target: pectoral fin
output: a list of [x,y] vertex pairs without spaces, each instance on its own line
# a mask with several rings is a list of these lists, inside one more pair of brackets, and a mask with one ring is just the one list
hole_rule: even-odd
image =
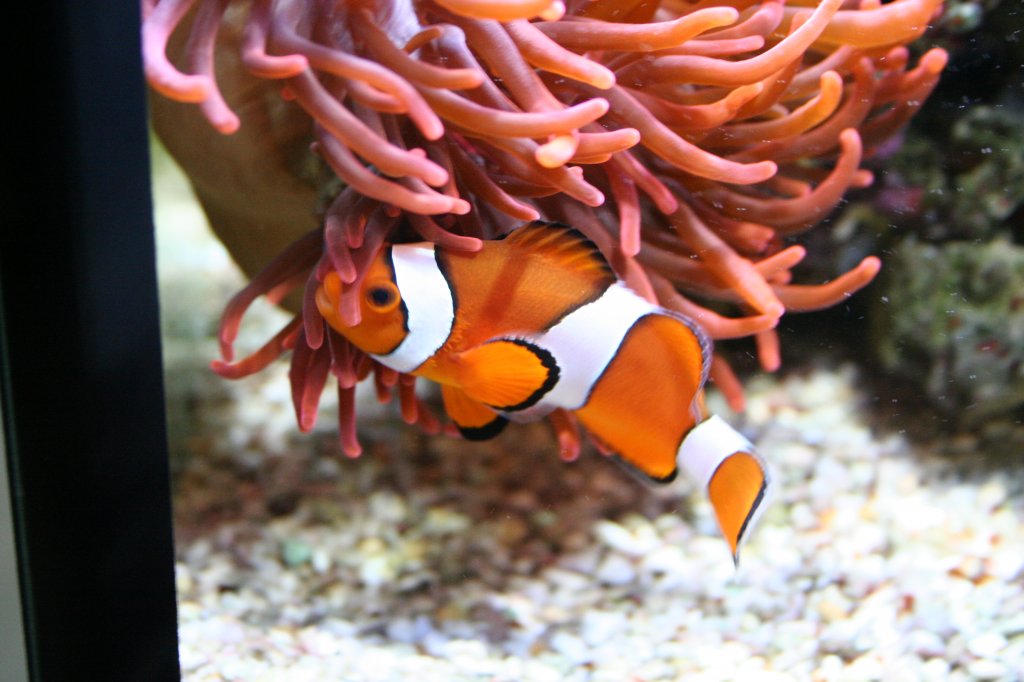
[[551,353],[527,341],[518,339],[498,339],[461,353],[458,360],[460,367],[459,384],[469,398],[500,411],[514,411],[524,409],[534,404],[556,384],[558,376],[558,367]]
[[485,405],[467,396],[465,392],[457,388],[447,385],[442,385],[441,390],[443,402],[447,413],[466,440],[486,440],[495,436],[503,430],[507,420]]

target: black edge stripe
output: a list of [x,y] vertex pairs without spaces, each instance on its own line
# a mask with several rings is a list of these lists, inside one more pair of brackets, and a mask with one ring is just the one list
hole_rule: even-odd
[[[627,460],[620,454],[616,452],[612,452],[612,460],[633,478],[639,482],[646,484],[654,483],[658,485],[672,483],[678,476],[678,468],[674,468],[672,472],[663,477],[658,477],[647,474],[635,464]],[[595,440],[594,435],[589,433],[592,440]],[[611,450],[611,448],[604,444],[606,449]]]
[[757,510],[763,501],[766,492],[767,480],[763,475],[762,478],[762,483],[753,504],[752,504],[748,513],[741,526],[737,539],[737,546],[746,533],[748,525],[753,517],[755,510]]
[[557,384],[560,374],[560,370],[554,356],[548,351],[523,339],[499,339],[500,341],[509,342],[526,348],[536,355],[547,372],[547,376],[542,385],[523,401],[515,405],[503,406],[489,406],[503,412],[512,412],[524,410],[536,404]]
[[503,240],[520,230],[532,227],[543,227],[558,228],[575,229],[567,224],[559,221],[553,221],[538,219],[531,221],[527,221],[499,236],[496,240]]
[[663,477],[649,476],[647,477],[656,483],[661,484],[667,484],[675,481],[678,475],[679,471],[678,467],[674,467],[670,473]]
[[662,313],[683,323],[695,336],[701,348],[702,354],[702,373],[701,386],[703,386],[708,380],[713,353],[714,344],[711,338],[700,324],[691,318],[675,310],[662,309]]
[[[652,311],[637,318],[623,337],[611,360],[601,373],[594,381],[589,390],[583,405],[588,403],[593,392],[602,380],[605,374],[618,357],[619,353],[640,322],[653,315],[663,314],[671,311]],[[677,467],[664,477],[651,476],[640,472],[643,478],[661,484],[667,484],[673,482],[677,477],[679,471]],[[676,445],[676,453],[682,447],[682,443],[692,430],[692,426],[682,433],[679,441]],[[686,318],[679,316],[679,321],[694,329],[693,324]],[[697,336],[702,339],[706,336],[700,331]],[[698,422],[698,418],[694,418],[694,427]],[[705,365],[707,360],[711,356],[705,356]],[[676,317],[676,315],[669,315],[669,317]],[[705,379],[707,370],[705,366]]]
[[594,303],[598,301],[603,297],[607,290],[615,281],[613,280],[601,288],[592,295],[580,300],[579,302],[569,307],[545,326],[539,330],[539,333],[546,333],[556,326],[572,313],[586,306]]
[[587,392],[587,395],[581,406],[582,407],[587,405],[595,389],[603,379],[609,368],[618,358],[620,352],[627,341],[636,328],[639,322],[653,314],[658,314],[655,312],[651,312],[638,317],[623,336],[611,359],[592,383]]
[[[620,351],[636,328],[639,322],[652,315],[658,314],[658,312],[653,311],[639,317],[633,322],[628,331],[624,335],[611,360],[601,373],[594,381],[589,390],[583,405],[588,403],[593,392],[596,387],[602,380],[605,374],[618,357]],[[649,475],[641,471],[637,466],[627,462],[620,457],[620,461],[627,465],[629,469],[639,475],[640,478],[659,484],[668,484],[674,481],[678,476],[679,471],[678,467],[674,467],[670,473],[664,476],[660,477]],[[683,440],[689,432],[689,430],[683,434]],[[682,441],[676,448],[677,453]]]
[[560,229],[577,240],[582,244],[590,248],[598,259],[600,259],[603,271],[615,280],[619,279],[618,278],[607,259],[595,242],[579,229],[559,221],[547,221],[538,220],[525,224],[521,228],[531,226],[541,226],[556,229]]
[[383,252],[384,261],[390,272],[390,277],[396,288],[399,292],[400,300],[400,308],[402,312],[403,320],[403,330],[409,333],[408,318],[408,309],[404,300],[401,296],[401,292],[398,286],[397,277],[394,262],[393,246],[388,246]]
[[467,427],[460,425],[456,422],[456,426],[460,433],[466,440],[477,441],[481,441],[490,439],[498,435],[505,427],[508,423],[508,420],[497,414],[494,419],[482,426],[476,427]]
[[[737,536],[737,546],[744,537],[748,526],[755,512],[763,501],[766,491],[768,480],[762,470],[762,482],[759,491],[744,520]],[[742,450],[737,451],[722,459],[709,479],[709,482],[714,479],[720,468],[727,460],[736,455],[741,453],[751,457],[755,456]]]
[[[409,334],[409,316],[407,307],[397,282],[397,277],[394,265],[393,254],[393,246],[389,245],[382,250],[382,256],[386,265],[390,272],[390,277],[396,288],[399,292],[400,301],[399,306],[402,316],[402,326],[406,336]],[[406,337],[404,336],[395,344],[396,345],[380,355],[385,356],[390,354],[397,350]]]
[[453,311],[452,327],[454,328],[456,320],[458,316],[459,306],[458,293],[452,282],[450,274],[450,265],[442,249],[435,246],[434,250],[435,258],[435,262],[439,270],[447,284],[452,301]]
[[593,250],[594,254],[600,259],[604,273],[612,278],[613,282],[619,279],[607,259],[595,243],[581,231],[576,228],[559,223],[554,224],[565,228],[567,232],[579,240]]
[[601,260],[604,272],[609,276],[609,280],[592,295],[585,298],[563,311],[561,315],[549,322],[540,332],[544,333],[556,326],[565,318],[577,310],[600,300],[611,286],[618,282],[618,278],[607,261],[594,242],[578,230],[562,223],[555,222],[549,225],[564,228],[592,248]]
[[713,344],[710,338],[700,325],[690,318],[673,310],[662,309],[659,313],[676,320],[685,325],[696,337],[701,348],[702,358],[701,380],[689,408],[693,424],[682,433],[675,449],[678,453],[690,432],[702,422],[702,415],[699,408],[698,399],[708,380],[713,349]]

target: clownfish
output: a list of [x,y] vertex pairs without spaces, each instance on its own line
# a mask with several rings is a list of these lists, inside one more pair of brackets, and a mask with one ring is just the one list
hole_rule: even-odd
[[696,322],[645,300],[620,281],[596,246],[581,233],[565,225],[535,221],[513,231],[501,240],[485,241],[480,252],[460,252],[425,243],[384,245],[360,281],[360,322],[348,327],[341,320],[339,303],[344,285],[336,272],[327,272],[315,295],[317,307],[330,326],[385,367],[438,382],[448,416],[466,438],[480,440],[496,435],[510,421],[538,420],[558,407],[572,412],[598,442],[651,479],[662,482],[673,481],[680,467],[705,489],[735,561],[739,547],[763,509],[771,485],[768,469],[749,441],[716,416],[704,419],[703,392],[710,361],[711,343]]

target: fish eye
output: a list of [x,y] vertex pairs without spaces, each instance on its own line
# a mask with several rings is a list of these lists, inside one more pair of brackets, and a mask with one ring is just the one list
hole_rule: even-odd
[[367,302],[371,308],[380,312],[388,312],[397,305],[399,296],[397,289],[394,284],[388,282],[374,285],[367,289],[365,296]]

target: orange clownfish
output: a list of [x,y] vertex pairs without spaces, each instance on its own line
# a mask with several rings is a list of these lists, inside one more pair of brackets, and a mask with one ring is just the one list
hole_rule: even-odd
[[710,358],[710,341],[693,321],[647,301],[618,280],[597,247],[579,232],[561,224],[534,222],[518,228],[502,240],[486,241],[479,252],[458,252],[423,243],[386,245],[376,256],[360,284],[361,321],[354,326],[344,326],[338,309],[343,286],[337,273],[327,273],[315,296],[319,311],[333,328],[384,366],[439,382],[446,412],[466,438],[481,439],[496,435],[508,421],[532,421],[560,408],[571,411],[603,445],[655,481],[672,481],[680,467],[705,487],[733,556],[764,506],[770,483],[767,468],[748,441],[718,417],[704,419],[702,393]]

